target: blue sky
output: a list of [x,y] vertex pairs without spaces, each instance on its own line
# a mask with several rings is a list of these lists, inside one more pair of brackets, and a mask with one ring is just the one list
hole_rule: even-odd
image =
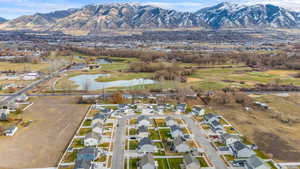
[[159,6],[163,8],[174,9],[181,11],[195,11],[208,6],[214,5],[223,1],[241,3],[246,3],[251,4],[264,2],[262,3],[272,3],[276,5],[283,5],[285,8],[290,6],[297,9],[300,9],[300,0],[190,0],[186,1],[178,0],[135,0],[131,1],[117,0],[0,0],[0,16],[8,19],[12,19],[22,15],[28,15],[33,14],[39,12],[44,13],[56,10],[60,10],[72,8],[76,8],[81,7],[87,4],[103,3],[126,2],[145,4],[149,4]]

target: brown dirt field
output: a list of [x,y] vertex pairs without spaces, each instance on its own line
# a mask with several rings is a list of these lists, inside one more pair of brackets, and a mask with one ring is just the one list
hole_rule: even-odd
[[[279,119],[272,118],[272,112],[268,111],[256,110],[249,112],[244,111],[243,107],[236,105],[232,105],[230,106],[213,106],[211,111],[221,114],[241,132],[245,136],[253,142],[258,145],[259,148],[271,157],[276,160],[289,162],[300,161],[300,123],[294,123],[290,124],[286,123],[282,123]],[[259,100],[263,100],[271,106],[272,110],[276,110],[281,112],[285,115],[300,117],[300,104],[295,101],[300,100],[300,96],[293,95],[288,97],[270,96],[263,96]]]
[[17,131],[16,135],[12,137],[0,137],[0,169],[9,168],[31,168],[52,167],[56,166],[62,154],[75,132],[86,112],[89,106],[85,105],[79,105],[75,104],[77,98],[73,97],[39,97],[33,99],[34,104],[24,112],[23,117],[26,120],[33,120],[33,123],[26,128],[22,128]]

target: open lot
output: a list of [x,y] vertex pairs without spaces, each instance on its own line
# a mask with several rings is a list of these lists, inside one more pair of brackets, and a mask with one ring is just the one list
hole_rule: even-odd
[[49,64],[43,63],[36,64],[28,63],[14,63],[4,62],[0,62],[0,71],[14,71],[18,72],[27,71],[38,71],[47,72],[48,70]]
[[[299,105],[300,95],[298,94],[293,94],[287,97],[284,97],[272,95],[266,95],[256,96],[255,99],[263,102],[267,104],[271,107],[271,111],[259,110],[245,111],[243,107],[237,105],[219,106],[213,106],[213,111],[221,114],[236,127],[245,136],[252,142],[258,145],[259,149],[264,151],[268,156],[276,160],[283,161],[300,161],[300,136],[299,132],[300,128],[299,118],[300,114],[300,103]],[[286,122],[287,119],[298,119],[298,122]],[[275,116],[275,112],[280,112],[280,114]]]
[[34,104],[22,114],[24,120],[33,120],[32,124],[25,128],[21,128],[14,137],[0,137],[0,169],[9,168],[27,168],[50,167],[56,166],[63,152],[76,130],[87,110],[88,106],[86,105],[76,105],[76,97],[39,97],[33,99]]

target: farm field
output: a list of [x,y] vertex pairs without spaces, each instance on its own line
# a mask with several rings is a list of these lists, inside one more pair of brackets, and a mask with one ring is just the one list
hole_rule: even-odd
[[278,96],[274,95],[262,95],[254,96],[256,100],[263,102],[269,105],[272,111],[257,110],[249,111],[245,111],[243,107],[237,105],[219,106],[213,106],[212,111],[218,113],[222,115],[230,122],[245,136],[252,142],[258,145],[259,149],[263,150],[268,156],[279,161],[300,161],[300,136],[299,132],[300,128],[299,118],[300,114],[300,94],[292,94],[287,97]]
[[0,62],[0,71],[10,71],[8,70],[20,72],[25,71],[39,71],[46,72],[49,66],[48,64],[44,63],[37,64],[25,63],[14,63],[4,62]]
[[32,120],[33,122],[28,126],[17,131],[16,135],[12,137],[0,137],[0,155],[1,161],[0,168],[31,168],[54,167],[58,162],[67,145],[72,137],[86,112],[88,107],[87,105],[77,105],[76,102],[77,98],[73,97],[38,97],[31,100],[35,103],[22,114],[23,120]]

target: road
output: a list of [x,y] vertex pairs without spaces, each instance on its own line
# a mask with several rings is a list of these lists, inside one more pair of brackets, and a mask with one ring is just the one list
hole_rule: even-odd
[[2,100],[1,99],[0,105],[4,105],[15,99],[22,94],[27,92],[27,91],[31,90],[37,86],[38,85],[56,76],[65,70],[66,67],[65,67],[61,69],[56,71],[57,72],[54,72],[49,75],[44,76],[43,78],[32,83],[26,87],[20,90],[15,93],[8,96]]
[[125,148],[124,141],[125,143],[126,122],[128,118],[129,117],[122,117],[124,118],[120,118],[118,122],[118,126],[115,133],[113,152],[112,161],[112,169],[120,169],[124,167],[124,154]]
[[205,137],[205,135],[203,131],[201,130],[199,130],[199,128],[192,119],[186,116],[182,116],[182,117],[185,121],[189,127],[192,132],[195,136],[196,141],[199,142],[207,154],[209,159],[210,159],[212,163],[215,167],[217,169],[224,169],[228,168],[224,162],[220,157],[216,150],[214,149],[210,143]]

